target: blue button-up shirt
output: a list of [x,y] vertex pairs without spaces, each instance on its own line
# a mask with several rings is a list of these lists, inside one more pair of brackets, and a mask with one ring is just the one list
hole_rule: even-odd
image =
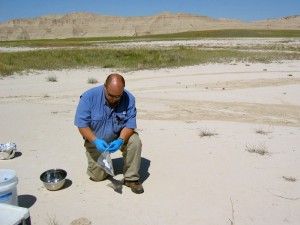
[[135,97],[128,91],[124,89],[123,94],[118,104],[114,108],[110,108],[110,107],[105,97],[104,88],[103,84],[101,86],[93,88],[87,91],[80,96],[80,100],[77,109],[74,123],[77,127],[81,128],[90,127],[91,129],[97,137],[104,140],[109,143],[115,139],[120,135],[120,131],[125,127],[135,129],[136,127],[136,116]]

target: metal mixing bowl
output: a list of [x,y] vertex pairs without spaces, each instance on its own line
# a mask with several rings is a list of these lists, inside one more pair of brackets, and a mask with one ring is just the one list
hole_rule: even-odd
[[61,169],[51,169],[44,172],[40,175],[40,179],[48,190],[53,191],[58,190],[64,186],[66,175],[67,177],[67,173],[65,170]]

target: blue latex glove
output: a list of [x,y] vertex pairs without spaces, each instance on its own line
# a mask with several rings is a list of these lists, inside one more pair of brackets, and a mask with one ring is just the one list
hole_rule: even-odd
[[115,140],[109,144],[108,148],[106,149],[110,152],[113,153],[117,151],[122,145],[124,142],[124,140],[120,138],[116,140]]
[[93,143],[95,144],[98,151],[103,152],[107,149],[108,145],[104,140],[97,138],[96,138]]

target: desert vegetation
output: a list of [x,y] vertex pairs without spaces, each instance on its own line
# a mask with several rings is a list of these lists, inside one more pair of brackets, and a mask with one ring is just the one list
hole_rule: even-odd
[[236,29],[232,30],[218,30],[196,31],[179,33],[169,34],[149,35],[145,36],[123,37],[105,37],[83,38],[54,39],[32,40],[8,41],[0,41],[0,47],[18,47],[22,46],[33,47],[85,47],[89,46],[92,47],[96,46],[98,42],[105,42],[109,43],[137,41],[156,41],[179,40],[192,40],[206,38],[242,38],[246,37],[259,38],[300,38],[300,30],[243,30]]
[[96,78],[90,77],[89,79],[88,77],[87,83],[90,84],[94,84],[98,83],[98,80]]
[[173,49],[124,49],[120,50],[108,49],[71,49],[49,50],[28,51],[20,52],[6,52],[0,53],[0,72],[1,76],[6,76],[11,75],[17,72],[21,72],[31,70],[47,70],[92,67],[111,68],[117,68],[125,70],[130,70],[153,69],[171,67],[176,67],[194,65],[204,63],[229,63],[233,61],[238,62],[260,62],[267,63],[272,61],[300,59],[300,53],[296,52],[252,52],[232,50],[202,50],[190,48],[175,48]]
[[200,138],[206,137],[210,137],[218,135],[215,131],[205,128],[206,129],[201,129],[199,134]]
[[54,75],[50,76],[49,76],[45,79],[49,82],[57,82],[58,81],[56,76]]
[[259,143],[261,144],[253,145],[246,145],[245,150],[250,153],[253,153],[261,155],[270,155],[270,153],[267,148],[265,144],[263,143]]
[[[125,37],[68,39],[42,40],[4,41],[0,42],[0,47],[4,48],[19,48],[30,47],[25,51],[0,51],[0,76],[8,76],[16,73],[20,73],[35,70],[50,70],[93,67],[108,68],[115,68],[125,71],[166,68],[195,65],[199,64],[212,63],[251,62],[260,62],[265,63],[283,60],[300,60],[299,46],[292,46],[290,37],[300,37],[300,31],[283,31],[275,30],[271,31],[255,30],[222,30],[220,31],[208,31],[190,32],[175,34],[143,36],[137,37]],[[142,47],[132,46],[128,47],[126,43],[143,42],[185,40],[210,39],[217,40],[225,37],[229,37],[239,39],[243,37],[269,38],[286,37],[285,43],[271,45],[243,46],[239,45],[233,46],[216,46],[209,48],[205,45],[191,46],[175,45],[163,48],[159,47]],[[120,43],[124,47],[118,48],[113,46]]]

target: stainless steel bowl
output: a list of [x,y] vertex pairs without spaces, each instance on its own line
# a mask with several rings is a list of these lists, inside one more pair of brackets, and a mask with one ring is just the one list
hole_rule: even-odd
[[67,173],[65,170],[61,169],[51,169],[44,172],[40,175],[40,179],[48,190],[53,191],[61,189],[64,185],[65,183],[65,179],[67,175]]

